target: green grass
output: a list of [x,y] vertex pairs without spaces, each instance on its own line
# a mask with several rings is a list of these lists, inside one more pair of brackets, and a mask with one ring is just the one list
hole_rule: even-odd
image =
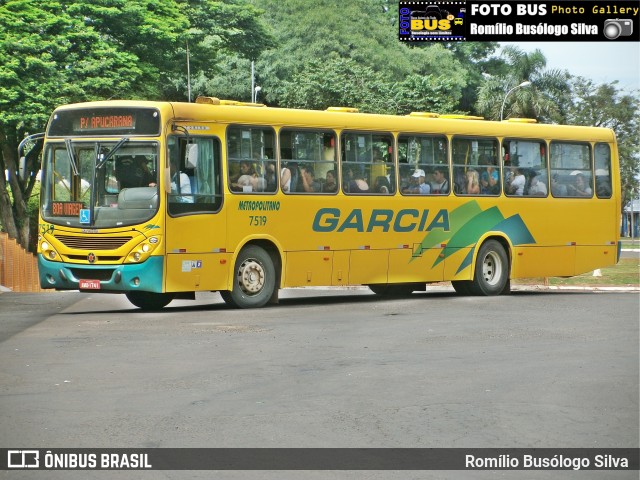
[[625,248],[640,248],[640,239],[636,238],[632,239],[628,238],[623,238],[622,240],[621,238],[622,247]]
[[[557,286],[607,286],[630,287],[640,287],[640,263],[638,259],[630,258],[623,258],[617,265],[600,269],[602,277],[594,277],[592,271],[578,276],[568,278],[552,277],[548,278],[548,285]],[[515,279],[514,284],[545,284],[545,278]]]

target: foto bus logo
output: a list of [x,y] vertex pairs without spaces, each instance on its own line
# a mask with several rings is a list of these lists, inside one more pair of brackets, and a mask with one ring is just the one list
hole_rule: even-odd
[[436,3],[430,4],[408,5],[400,8],[401,21],[400,38],[410,36],[412,40],[463,40],[465,31],[465,14],[466,10],[463,2],[459,5],[454,2],[447,2],[443,6]]

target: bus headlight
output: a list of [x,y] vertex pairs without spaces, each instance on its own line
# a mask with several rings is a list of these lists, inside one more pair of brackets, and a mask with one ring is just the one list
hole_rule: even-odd
[[147,239],[138,245],[131,251],[127,257],[126,262],[129,263],[139,263],[145,261],[150,255],[157,247],[160,243],[159,238],[155,236]]
[[58,255],[55,249],[52,248],[50,244],[46,241],[42,241],[40,244],[40,251],[44,258],[48,259],[49,260],[55,260],[57,261],[59,256]]

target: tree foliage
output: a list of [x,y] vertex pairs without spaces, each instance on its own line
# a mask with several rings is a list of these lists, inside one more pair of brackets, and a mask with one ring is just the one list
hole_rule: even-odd
[[28,134],[44,130],[48,118],[54,108],[62,104],[113,98],[177,99],[186,100],[186,41],[191,40],[191,56],[196,77],[215,74],[216,56],[222,52],[231,52],[237,55],[255,56],[270,42],[258,10],[240,0],[220,2],[213,0],[79,0],[3,0],[0,4],[0,170],[9,172],[8,186],[4,175],[0,175],[0,211],[3,228],[24,246],[28,245],[29,219],[26,201],[31,195],[38,167],[35,161],[31,162],[27,180],[20,180],[16,174],[18,166],[17,149],[20,140]]
[[[332,0],[317,0],[310,9],[308,2],[297,0],[253,0],[254,4],[264,9],[266,21],[271,25],[274,38],[274,46],[264,51],[256,61],[256,79],[261,88],[261,96],[269,105],[303,108],[325,108],[332,105],[354,106],[368,112],[398,113],[425,108],[445,108],[447,112],[456,110],[469,76],[456,53],[434,44],[426,48],[412,48],[398,41],[396,28],[393,23],[397,18],[393,11],[383,9],[385,2],[366,0],[343,2]],[[234,85],[243,84],[246,100],[250,97],[250,83],[245,79],[250,65],[237,63],[243,70],[237,72],[225,70],[225,74],[238,80],[233,82],[223,80],[210,82],[210,94],[225,96],[228,84]],[[407,100],[422,94],[432,96],[408,107]],[[441,99],[434,96],[439,89],[447,92],[447,99]],[[419,87],[418,91],[409,89],[412,85]]]
[[[546,70],[546,59],[539,49],[529,53],[513,46],[507,46],[502,53],[504,64],[497,66],[498,74],[489,76],[479,89],[477,107],[479,112],[487,118],[499,120],[502,113],[504,118],[515,117],[535,118],[542,122],[559,122],[563,120],[565,112],[561,109],[569,92],[569,73],[558,70]],[[530,87],[515,89],[505,100],[505,96],[511,90],[525,81],[531,82]],[[504,112],[501,108],[505,104]]]
[[[538,50],[530,53],[508,46],[496,57],[497,43],[402,43],[397,38],[398,4],[387,0],[317,0],[311,3],[305,0],[42,0],[0,0],[0,170],[9,170],[9,180],[0,174],[0,210],[2,227],[26,246],[29,229],[28,199],[33,197],[38,167],[37,148],[27,157],[29,174],[24,182],[16,177],[18,142],[28,134],[43,130],[53,109],[60,104],[112,98],[187,100],[188,85],[192,96],[208,95],[247,101],[251,98],[251,62],[255,64],[256,80],[261,89],[259,100],[273,106],[325,109],[329,106],[352,106],[366,112],[404,114],[414,111],[481,114],[490,119],[499,119],[506,92],[527,79],[533,85],[517,89],[506,98],[504,117],[525,116],[548,122],[606,126],[615,129],[618,138],[625,200],[639,184],[638,94],[623,94],[615,84],[597,85],[587,79],[572,79],[566,71],[547,69],[545,56]],[[188,81],[187,62],[191,73]]]
[[143,72],[137,65],[133,54],[118,49],[103,39],[96,29],[86,24],[86,20],[70,13],[74,3],[49,0],[34,3],[27,0],[7,0],[0,8],[0,142],[1,148],[0,171],[8,170],[12,199],[8,195],[5,176],[0,174],[0,207],[4,229],[23,246],[28,246],[29,232],[29,219],[26,202],[34,188],[37,166],[33,163],[28,179],[22,182],[17,176],[17,145],[26,134],[43,129],[51,110],[60,104],[106,97],[119,90],[126,94],[142,78]]
[[568,108],[567,117],[567,123],[579,125],[595,126],[613,129],[616,134],[621,174],[622,200],[622,207],[635,198],[640,190],[640,145],[638,135],[640,131],[640,96],[636,93],[624,93],[617,86],[617,81],[598,85],[586,78],[576,77],[571,82],[572,89],[571,102]]

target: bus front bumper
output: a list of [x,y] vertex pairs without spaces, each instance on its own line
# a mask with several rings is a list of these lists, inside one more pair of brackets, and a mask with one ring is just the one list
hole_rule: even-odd
[[139,264],[111,265],[97,265],[75,264],[50,261],[38,254],[38,265],[41,288],[61,290],[72,290],[116,292],[141,291],[162,293],[163,265],[163,256],[152,256],[144,262]]

